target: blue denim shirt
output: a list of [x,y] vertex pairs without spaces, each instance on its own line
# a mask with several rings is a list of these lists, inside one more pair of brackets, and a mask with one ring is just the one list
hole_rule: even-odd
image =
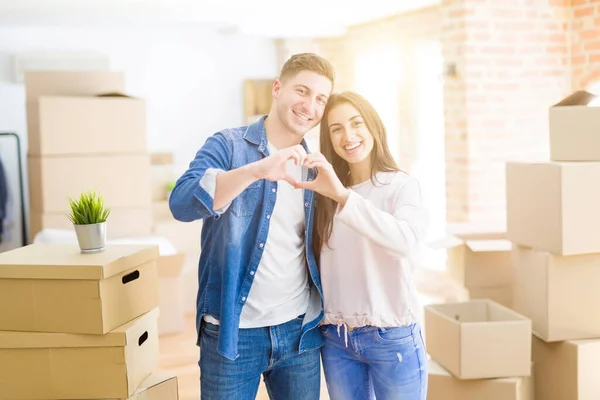
[[[248,126],[221,131],[208,138],[185,173],[178,179],[169,199],[170,210],[175,219],[186,222],[202,219],[201,252],[199,263],[199,288],[197,302],[196,324],[199,336],[203,316],[209,314],[220,321],[218,352],[232,361],[238,357],[237,347],[239,324],[242,308],[251,288],[267,239],[270,221],[267,217],[272,213],[276,199],[278,186],[276,182],[259,180],[251,184],[235,199],[224,213],[219,216],[213,209],[213,198],[200,186],[199,182],[207,169],[214,168],[228,171],[261,159],[269,155],[263,118]],[[303,322],[299,352],[320,348],[323,339],[317,326],[323,317],[323,299],[320,279],[312,247],[312,230],[314,210],[313,191],[304,190],[305,220],[305,249],[311,285],[310,300]],[[315,171],[310,168],[307,179],[314,179]],[[301,143],[308,152],[305,141]]]

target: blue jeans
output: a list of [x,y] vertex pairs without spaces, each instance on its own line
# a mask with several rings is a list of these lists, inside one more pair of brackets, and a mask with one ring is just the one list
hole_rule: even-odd
[[262,374],[270,399],[275,400],[318,400],[320,393],[320,349],[309,350],[299,354],[299,345],[302,321],[302,316],[280,325],[262,328],[239,329],[239,357],[232,361],[217,353],[217,342],[219,326],[203,321],[200,342],[201,400],[255,400]]
[[395,328],[360,327],[347,332],[347,345],[346,347],[345,327],[341,326],[339,336],[337,326],[325,325],[320,327],[325,339],[325,343],[322,349],[323,365],[327,386],[331,400],[366,400],[370,399],[385,400],[426,400],[428,377],[426,353],[419,324]]

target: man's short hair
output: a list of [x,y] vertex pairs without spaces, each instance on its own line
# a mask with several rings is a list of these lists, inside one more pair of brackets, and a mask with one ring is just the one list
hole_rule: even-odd
[[305,70],[317,73],[328,78],[333,84],[335,79],[335,74],[334,69],[330,62],[325,59],[324,58],[313,53],[299,53],[301,54],[296,54],[289,58],[283,66],[280,73],[279,79],[283,81],[294,76],[300,72]]

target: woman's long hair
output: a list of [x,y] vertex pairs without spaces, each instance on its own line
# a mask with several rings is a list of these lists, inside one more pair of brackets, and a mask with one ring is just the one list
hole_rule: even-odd
[[[349,164],[335,152],[330,138],[328,115],[331,110],[341,104],[349,104],[357,110],[364,120],[367,128],[374,138],[374,145],[370,155],[371,161],[371,178],[373,182],[378,172],[400,171],[390,152],[387,141],[387,133],[380,117],[370,102],[362,96],[353,92],[345,92],[337,94],[333,94],[328,101],[320,125],[320,151],[332,165],[335,172],[342,183],[348,187],[351,183]],[[319,260],[323,245],[327,244],[332,232],[333,219],[337,208],[337,203],[331,199],[316,193],[316,206],[313,230],[313,249],[315,257]]]

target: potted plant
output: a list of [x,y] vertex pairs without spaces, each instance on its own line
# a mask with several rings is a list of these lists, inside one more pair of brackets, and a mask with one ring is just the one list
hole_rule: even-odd
[[75,200],[69,197],[70,211],[67,216],[74,226],[81,253],[95,253],[104,251],[106,244],[106,221],[110,213],[110,209],[105,206],[103,198],[93,191],[81,193],[79,198]]

